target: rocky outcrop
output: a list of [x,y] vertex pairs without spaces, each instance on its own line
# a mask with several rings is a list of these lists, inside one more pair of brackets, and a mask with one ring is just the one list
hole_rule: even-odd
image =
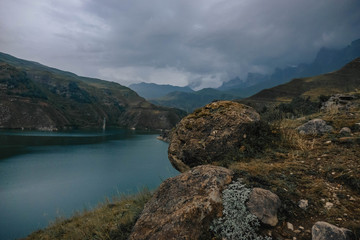
[[324,120],[320,119],[314,119],[312,120],[311,120],[297,128],[300,134],[313,135],[319,135],[333,131],[333,127],[327,124]]
[[189,171],[173,178],[168,179],[162,183],[152,198],[146,205],[140,217],[136,223],[130,238],[131,240],[150,239],[158,240],[177,239],[198,239],[202,236],[205,240],[208,233],[211,222],[222,214],[222,191],[226,185],[230,183],[233,175],[232,171],[225,168],[207,165],[196,167]]
[[281,202],[278,196],[270,191],[260,188],[254,188],[251,192],[247,204],[246,204],[249,211],[257,217],[262,223],[267,224],[271,226],[276,226],[278,222],[277,213],[278,210],[281,205]]
[[316,222],[314,226],[312,228],[312,240],[355,240],[355,238],[353,234],[350,230],[344,228],[340,228],[326,222],[323,222],[319,221],[321,222]]
[[354,95],[338,94],[334,94],[336,95],[332,95],[327,101],[322,104],[321,110],[324,111],[328,112],[335,111],[349,110],[355,106],[354,99],[355,101],[358,97]]
[[241,143],[248,137],[247,128],[251,123],[261,120],[259,114],[252,108],[239,103],[228,101],[218,101],[207,105],[182,119],[173,132],[168,151],[168,157],[173,166],[180,171],[183,172],[197,165],[208,164],[221,159],[230,153],[238,151],[242,149]]

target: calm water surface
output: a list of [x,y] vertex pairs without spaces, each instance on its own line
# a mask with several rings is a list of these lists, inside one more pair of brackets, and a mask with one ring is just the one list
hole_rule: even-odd
[[123,193],[133,193],[145,186],[151,189],[155,188],[165,179],[179,173],[172,168],[167,158],[167,144],[156,139],[157,134],[144,133],[125,130],[112,130],[103,132],[85,131],[69,132],[38,132],[0,131],[0,239],[16,239],[27,235],[38,228],[42,228],[59,216],[70,216],[76,210],[88,209],[95,206],[106,198]]

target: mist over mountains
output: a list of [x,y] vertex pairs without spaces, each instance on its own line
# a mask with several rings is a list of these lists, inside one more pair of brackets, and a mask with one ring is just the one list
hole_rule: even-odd
[[264,89],[270,88],[290,81],[295,78],[300,78],[314,76],[334,71],[339,69],[352,60],[360,56],[360,39],[357,39],[344,48],[338,49],[321,48],[318,52],[313,62],[309,63],[301,63],[295,66],[291,66],[284,68],[276,68],[272,74],[248,73],[246,79],[242,79],[238,77],[225,82],[218,89],[208,88],[197,91],[193,91],[188,87],[179,87],[168,85],[161,85],[145,83],[133,84],[130,87],[151,102],[160,105],[179,108],[189,112],[214,100],[229,100],[245,98],[253,95]]

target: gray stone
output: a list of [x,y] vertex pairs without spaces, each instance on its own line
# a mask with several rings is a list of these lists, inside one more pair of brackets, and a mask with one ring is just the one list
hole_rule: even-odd
[[338,132],[342,135],[347,136],[351,135],[351,129],[347,127],[344,127]]
[[287,224],[287,228],[292,231],[294,231],[294,227],[292,223],[288,222],[285,224]]
[[247,205],[248,210],[257,217],[258,217],[261,222],[265,224],[267,224],[271,226],[275,226],[278,222],[277,213],[278,210],[281,205],[281,201],[277,195],[268,190],[263,189],[259,188],[254,188],[250,194],[249,199],[246,205]]
[[353,95],[338,94],[334,94],[336,95],[331,96],[327,101],[322,104],[321,110],[326,112],[330,112],[348,110],[355,106],[354,101],[357,97]]
[[333,127],[329,125],[327,125],[325,121],[321,119],[314,119],[312,120],[311,120],[297,128],[297,129],[301,134],[312,135],[319,135],[333,131]]
[[220,217],[223,209],[222,202],[222,191],[232,180],[233,171],[221,167],[206,165],[195,167],[191,170],[172,178],[165,180],[160,186],[153,196],[145,206],[143,211],[135,225],[129,239],[134,240],[148,239],[148,240],[187,239],[199,239],[201,238],[208,239],[209,229],[213,219]]
[[301,209],[306,210],[308,206],[308,200],[300,199],[302,200],[300,200],[298,205]]
[[330,224],[326,222],[318,221],[320,222],[316,222],[312,228],[312,240],[355,240],[354,234],[349,230],[344,228],[340,228],[334,225]]

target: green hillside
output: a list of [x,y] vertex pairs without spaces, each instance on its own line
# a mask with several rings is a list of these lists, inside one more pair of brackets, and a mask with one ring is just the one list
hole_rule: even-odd
[[48,67],[37,63],[16,58],[0,52],[0,128],[13,129],[35,129],[50,130],[70,128],[101,128],[105,117],[107,126],[118,127],[149,129],[168,129],[173,127],[185,113],[180,110],[156,106],[148,102],[130,89],[119,84],[92,78],[80,77],[75,74]]
[[192,112],[195,109],[203,106],[215,100],[232,100],[238,98],[238,96],[228,94],[218,90],[210,88],[206,88],[195,92],[179,92],[181,91],[172,92],[161,98],[149,100],[153,103],[164,106],[179,108],[188,112]]
[[141,96],[148,100],[153,99],[164,97],[166,95],[172,92],[180,91],[183,92],[195,92],[189,87],[182,87],[174,86],[166,84],[167,85],[161,85],[152,83],[148,83],[140,82],[142,83],[132,84],[128,87],[135,91]]

